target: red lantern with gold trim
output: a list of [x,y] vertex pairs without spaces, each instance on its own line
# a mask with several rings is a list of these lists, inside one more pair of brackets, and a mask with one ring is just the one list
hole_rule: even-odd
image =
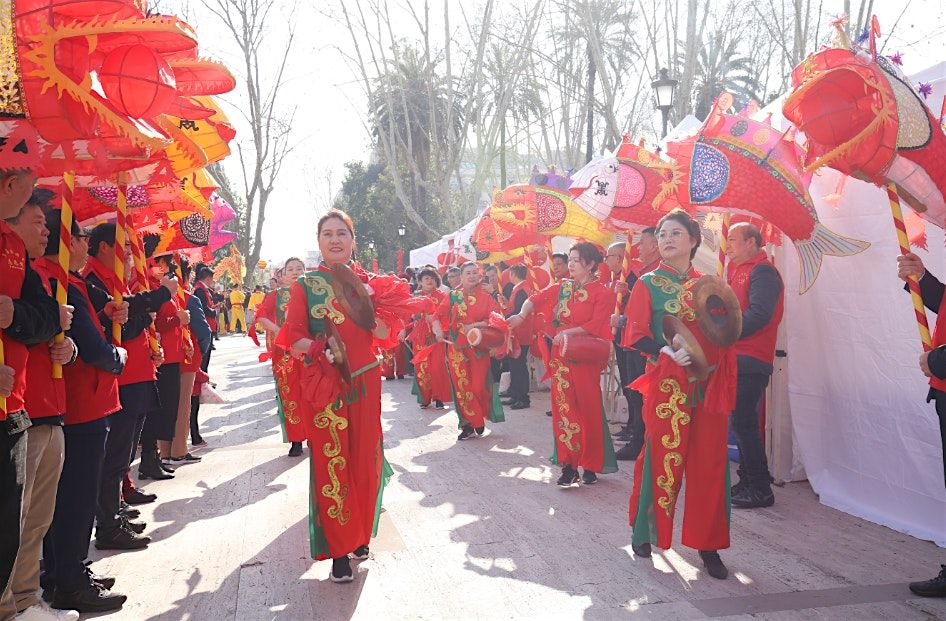
[[137,44],[117,48],[108,53],[103,62],[98,74],[103,90],[109,101],[116,109],[132,118],[153,118],[168,111],[176,96],[176,83],[174,73],[166,61],[151,48],[144,45]]

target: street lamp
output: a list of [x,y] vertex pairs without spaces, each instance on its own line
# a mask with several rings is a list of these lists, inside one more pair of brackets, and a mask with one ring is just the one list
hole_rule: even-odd
[[372,251],[374,250],[375,246],[375,242],[373,241],[369,241],[368,244],[368,249]]
[[663,128],[661,138],[667,137],[668,129],[669,114],[673,106],[675,91],[678,81],[670,78],[666,67],[659,70],[659,79],[652,82],[652,86],[655,92],[656,100],[656,107],[661,111],[662,115]]
[[397,230],[399,237],[404,237],[406,234],[406,225],[404,224],[400,224]]

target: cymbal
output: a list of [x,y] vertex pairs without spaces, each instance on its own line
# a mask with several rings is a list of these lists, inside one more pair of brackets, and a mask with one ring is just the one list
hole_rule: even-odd
[[697,322],[701,330],[711,342],[721,347],[728,347],[732,345],[740,338],[742,330],[742,310],[734,291],[718,277],[710,275],[700,277],[693,287],[693,307],[695,311]]
[[333,355],[334,360],[332,364],[337,368],[346,384],[350,384],[352,379],[350,367],[345,346],[337,327],[329,318],[325,318],[323,324],[325,328],[326,342]]
[[353,320],[356,325],[367,331],[373,331],[377,325],[374,312],[373,304],[363,284],[356,274],[346,264],[336,264],[332,266],[330,282],[336,297],[345,314]]
[[674,337],[678,334],[686,341],[686,348],[691,360],[685,369],[700,381],[706,380],[710,374],[709,365],[705,354],[697,338],[687,326],[677,316],[667,315],[662,319],[664,338],[667,343],[671,344]]

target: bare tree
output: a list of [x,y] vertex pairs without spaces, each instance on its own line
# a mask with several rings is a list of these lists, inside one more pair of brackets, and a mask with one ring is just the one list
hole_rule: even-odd
[[284,76],[295,34],[292,17],[286,20],[288,32],[281,51],[277,53],[275,64],[264,60],[272,55],[273,26],[279,22],[281,6],[277,0],[201,0],[202,5],[224,24],[241,52],[243,63],[240,72],[245,89],[245,106],[237,106],[250,128],[249,141],[238,136],[237,153],[242,172],[242,196],[245,213],[240,225],[239,247],[250,269],[258,263],[262,244],[262,231],[269,199],[284,162],[294,146],[290,141],[290,132],[295,110],[284,111],[281,106],[281,92],[285,82]]

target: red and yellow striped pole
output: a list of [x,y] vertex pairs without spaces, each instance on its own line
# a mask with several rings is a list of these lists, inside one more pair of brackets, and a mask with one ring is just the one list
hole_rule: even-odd
[[[135,270],[139,284],[138,291],[146,291],[148,282],[145,263],[144,251],[141,239],[136,232],[130,227],[130,223],[126,220],[126,232],[135,266]],[[148,327],[148,333],[149,343],[153,352],[159,352],[159,346],[156,331],[153,324]]]
[[[932,351],[932,342],[930,330],[922,298],[918,281],[916,277],[910,277],[907,282],[915,312],[917,325],[924,351]],[[898,193],[895,185],[891,183],[886,186],[887,193],[896,230],[901,254],[908,254],[911,250]]]
[[[60,306],[67,304],[68,280],[70,259],[71,231],[73,219],[72,205],[75,180],[75,175],[72,171],[63,173],[60,236],[58,260],[60,271],[57,279],[56,300]],[[52,376],[56,379],[62,378],[62,365],[53,363]],[[65,341],[64,333],[60,331],[55,337],[55,342],[60,343]]]
[[[127,222],[127,187],[124,182],[123,174],[119,173],[117,189],[117,213],[116,218],[113,271],[116,277],[117,284],[112,293],[113,301],[119,305],[123,303],[122,291],[125,280],[125,249]],[[122,325],[116,322],[112,322],[112,340],[115,345],[122,345]]]
[[723,279],[725,272],[726,253],[728,248],[728,231],[731,219],[731,214],[725,213],[723,216],[721,227],[721,232],[719,245],[718,262],[717,268],[719,277]]

